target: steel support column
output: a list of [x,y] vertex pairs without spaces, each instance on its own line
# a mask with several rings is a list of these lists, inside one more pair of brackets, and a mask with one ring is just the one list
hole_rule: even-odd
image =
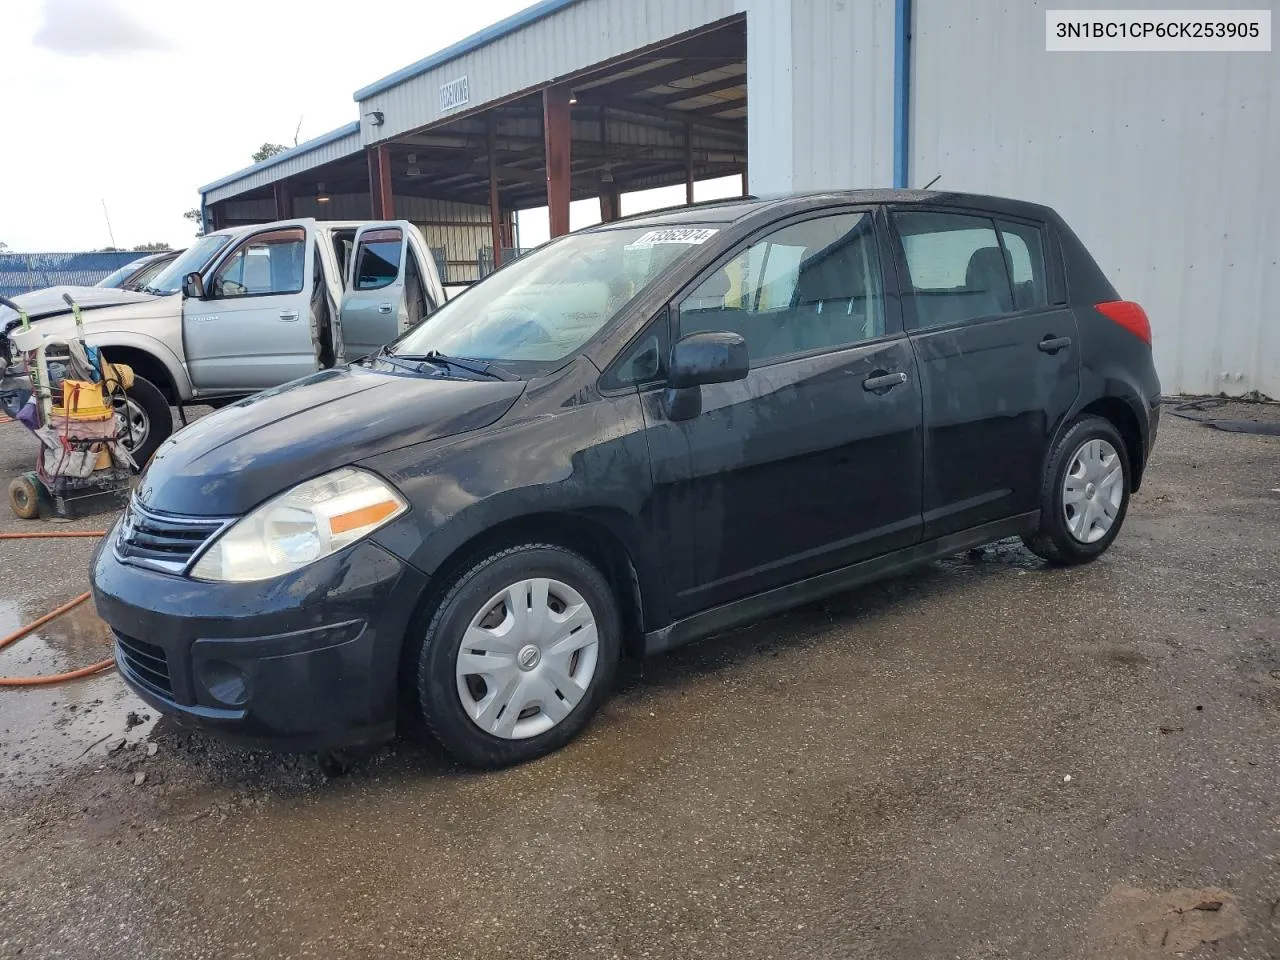
[[620,190],[615,182],[601,182],[599,196],[601,222],[611,222],[620,218]]
[[371,218],[375,220],[389,220],[394,218],[394,203],[391,179],[390,144],[384,143],[367,148],[370,184]]
[[273,184],[275,215],[276,220],[285,220],[292,219],[294,215],[293,208],[293,194],[291,182],[282,179]]
[[495,118],[491,114],[486,118],[489,210],[491,226],[491,239],[493,258],[493,268],[497,270],[502,264],[503,235],[497,172],[498,163],[496,155],[495,136]]
[[571,129],[570,86],[561,84],[545,88],[543,92],[543,108],[547,193],[549,213],[550,236],[554,238],[568,233],[570,229],[571,175]]
[[692,125],[686,121],[684,131],[686,204],[691,206],[694,202],[694,169],[692,135]]

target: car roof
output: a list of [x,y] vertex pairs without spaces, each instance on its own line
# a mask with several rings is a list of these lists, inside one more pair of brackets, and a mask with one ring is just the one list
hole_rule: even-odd
[[1039,213],[1048,209],[1029,202],[993,196],[947,191],[872,188],[861,189],[817,191],[736,198],[686,205],[647,212],[596,226],[593,230],[609,229],[619,227],[661,227],[696,224],[737,222],[767,211],[779,216],[832,205],[857,204],[896,204],[927,203],[946,206],[969,207],[1009,213]]

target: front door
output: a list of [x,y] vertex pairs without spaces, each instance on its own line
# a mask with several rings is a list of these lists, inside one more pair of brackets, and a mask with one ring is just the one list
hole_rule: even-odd
[[315,265],[313,228],[305,224],[275,226],[246,236],[226,254],[205,280],[205,300],[186,299],[183,304],[183,337],[188,369],[196,389],[209,392],[253,392],[309,374],[317,368],[310,316]]
[[892,212],[903,283],[907,322],[915,346],[923,389],[925,434],[924,535],[928,539],[1037,509],[1045,459],[1052,437],[1073,404],[1079,388],[1079,341],[1074,317],[1066,305],[1060,276],[1052,269],[1045,226],[980,214],[913,208]]
[[646,402],[657,514],[678,550],[688,547],[692,563],[674,557],[668,573],[677,617],[912,544],[920,538],[921,408],[914,358],[897,311],[885,297],[876,218],[871,211],[854,210],[788,223],[743,246],[705,276],[670,311],[675,337],[708,330],[733,330],[746,338],[752,368],[744,381],[702,387],[702,413],[689,420],[666,420],[651,393]]

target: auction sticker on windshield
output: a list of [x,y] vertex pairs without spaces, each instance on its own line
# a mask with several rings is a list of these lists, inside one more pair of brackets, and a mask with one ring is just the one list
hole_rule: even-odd
[[646,232],[634,241],[627,245],[627,249],[645,248],[663,244],[699,245],[705,242],[719,232],[718,228],[669,228]]

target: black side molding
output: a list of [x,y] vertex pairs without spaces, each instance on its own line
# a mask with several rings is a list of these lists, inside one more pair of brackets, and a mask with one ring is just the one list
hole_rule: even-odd
[[644,635],[644,654],[651,655],[779,613],[788,609],[832,595],[913,566],[974,547],[1033,531],[1040,524],[1038,510],[961,531],[916,545],[706,610]]

